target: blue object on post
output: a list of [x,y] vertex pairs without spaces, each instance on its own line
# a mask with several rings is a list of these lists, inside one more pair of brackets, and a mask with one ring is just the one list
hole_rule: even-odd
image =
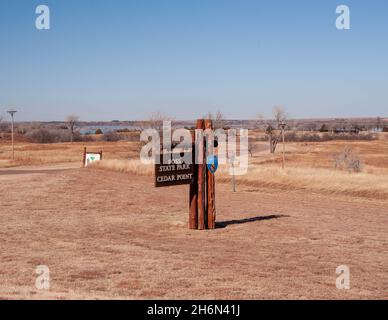
[[207,167],[209,171],[213,174],[217,171],[218,165],[218,160],[217,156],[211,155],[207,157]]

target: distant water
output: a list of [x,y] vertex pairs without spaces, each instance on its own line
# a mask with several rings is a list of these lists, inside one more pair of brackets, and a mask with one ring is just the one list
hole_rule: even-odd
[[80,133],[83,134],[94,134],[97,129],[101,129],[104,134],[108,133],[113,132],[120,129],[127,129],[131,130],[138,129],[138,127],[130,125],[105,125],[97,126],[99,125],[95,126],[83,126],[79,128]]

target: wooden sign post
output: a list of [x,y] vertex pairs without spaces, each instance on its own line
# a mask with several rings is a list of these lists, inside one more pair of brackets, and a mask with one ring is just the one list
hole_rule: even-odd
[[[155,165],[155,187],[163,187],[189,184],[193,183],[194,179],[193,170],[195,166],[191,163],[186,163],[181,159],[177,156],[183,156],[183,154],[176,153],[176,157],[174,157],[174,153],[170,152],[171,159],[166,163],[163,162],[163,154],[160,155],[160,163]],[[192,158],[190,150],[189,158]]]
[[83,160],[83,166],[86,167],[89,165],[87,164],[93,163],[91,162],[102,160],[102,151],[97,152],[93,152],[87,151],[87,149],[88,148],[84,147]]
[[[192,134],[193,141],[190,158],[192,163],[187,164],[181,159],[174,160],[173,156],[168,163],[163,163],[163,157],[164,151],[161,152],[160,159],[160,164],[155,164],[155,187],[163,187],[187,184],[190,184],[189,199],[189,228],[202,230],[209,229],[215,229],[215,220],[216,216],[215,201],[215,178],[213,173],[208,170],[206,163],[206,143],[204,135],[201,135],[200,140],[196,140],[194,131]],[[212,121],[208,120],[198,119],[196,125],[196,129],[212,129]]]
[[189,228],[192,229],[198,229],[198,167],[195,163],[196,152],[195,147],[195,132],[192,132],[192,139],[193,143],[192,152],[193,174],[193,181],[190,185],[189,198]]
[[[206,207],[205,197],[206,193],[206,186],[205,179],[206,175],[205,150],[205,142],[203,136],[199,141],[195,141],[198,146],[198,154],[197,161],[202,163],[197,163],[198,169],[198,182],[197,180],[198,188],[198,229],[201,230],[205,229],[206,221],[206,215],[205,211]],[[204,120],[202,119],[197,121],[196,129],[205,129],[204,124]]]
[[[206,148],[206,143],[213,144],[211,140],[202,135],[199,141],[195,141],[195,145],[197,146],[198,154],[197,160],[202,160],[201,163],[196,164],[198,173],[197,176],[197,183],[191,186],[190,199],[190,221],[195,222],[190,224],[190,228],[202,230],[207,229],[215,229],[215,220],[216,216],[215,201],[215,177],[213,173],[209,171],[206,164],[207,158],[206,149],[211,150],[213,150],[213,145],[210,145]],[[203,130],[208,129],[212,130],[213,128],[212,120],[208,120],[198,119],[196,125],[196,129],[201,129]],[[197,210],[198,221],[197,224],[195,218]],[[197,194],[194,194],[196,190]],[[195,199],[197,200],[195,204]]]
[[[216,210],[215,209],[215,177],[213,173],[209,171],[207,165],[206,168],[206,175],[207,177],[206,182],[207,204],[207,228],[210,229],[214,229],[215,227]],[[212,121],[210,120],[205,120],[205,128],[213,130]],[[210,139],[206,142],[210,144],[208,150],[213,150],[214,146],[214,142]]]

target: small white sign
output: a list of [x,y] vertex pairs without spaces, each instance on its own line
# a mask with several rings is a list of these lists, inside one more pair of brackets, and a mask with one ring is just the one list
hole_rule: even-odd
[[86,167],[91,163],[96,161],[100,161],[101,159],[101,154],[97,153],[86,153],[85,162],[85,167]]

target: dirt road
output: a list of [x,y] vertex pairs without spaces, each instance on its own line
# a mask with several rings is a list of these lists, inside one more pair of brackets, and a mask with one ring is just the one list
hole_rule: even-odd
[[[218,228],[213,231],[192,231],[187,229],[188,207],[188,186],[155,189],[151,178],[92,169],[80,169],[78,165],[65,166],[7,169],[0,171],[0,298],[122,298],[145,299],[153,298],[204,299],[341,298],[388,298],[388,201],[381,201],[308,194],[301,191],[284,191],[265,189],[240,188],[237,193],[232,193],[228,184],[217,184],[217,214]],[[47,265],[50,271],[50,290],[38,290],[35,286],[35,268],[39,265]],[[336,267],[345,264],[350,268],[350,290],[337,290],[336,285]]]

